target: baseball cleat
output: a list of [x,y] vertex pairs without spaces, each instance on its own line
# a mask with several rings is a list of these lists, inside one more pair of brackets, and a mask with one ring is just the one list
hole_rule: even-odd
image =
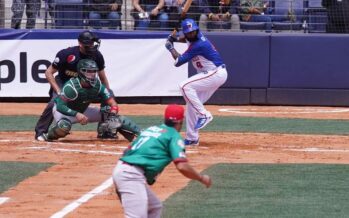
[[204,128],[207,124],[213,120],[213,116],[209,113],[203,117],[199,117],[197,122],[194,128],[196,130]]
[[199,144],[199,139],[197,140],[191,140],[185,139],[184,141],[184,145],[187,146],[198,146]]
[[49,141],[48,138],[47,134],[44,133],[42,134],[37,137],[36,138],[37,141],[42,141],[40,142]]

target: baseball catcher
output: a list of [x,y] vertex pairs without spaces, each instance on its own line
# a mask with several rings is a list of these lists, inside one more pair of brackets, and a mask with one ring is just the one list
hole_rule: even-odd
[[[110,92],[101,82],[98,77],[98,67],[95,61],[91,59],[83,59],[78,62],[77,68],[78,70],[78,77],[72,78],[64,84],[61,94],[54,99],[53,115],[54,117],[54,124],[44,136],[46,141],[56,140],[64,137],[70,133],[71,128],[73,123],[79,123],[83,125],[94,122],[100,122],[103,116],[104,121],[100,126],[105,131],[115,134],[119,131],[123,135],[130,141],[140,133],[140,128],[134,122],[127,118],[118,114],[118,105]],[[90,103],[96,100],[98,100],[108,105],[101,109],[90,106]]]
[[[45,141],[45,137],[42,133],[47,133],[54,119],[53,118],[52,110],[54,105],[54,100],[62,91],[62,87],[69,79],[78,75],[77,65],[80,60],[85,59],[92,59],[97,63],[98,69],[98,76],[101,82],[109,91],[113,95],[109,85],[105,70],[105,61],[103,56],[99,49],[101,41],[97,35],[89,30],[85,30],[80,33],[78,37],[78,46],[74,46],[63,49],[58,52],[54,60],[45,72],[45,76],[51,87],[49,92],[50,100],[41,115],[35,126],[35,139],[39,141]],[[104,139],[116,138],[116,136],[108,133],[110,132],[103,132],[99,127],[97,130],[97,137]],[[104,122],[103,118],[100,122]],[[103,100],[102,104],[104,104]]]

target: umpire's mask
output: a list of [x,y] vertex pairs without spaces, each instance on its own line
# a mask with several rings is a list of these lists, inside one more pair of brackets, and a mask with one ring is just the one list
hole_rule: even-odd
[[97,49],[98,51],[101,41],[95,34],[90,31],[83,31],[83,32],[79,34],[78,40],[81,44],[83,47],[83,52],[90,58],[94,60],[96,59]]

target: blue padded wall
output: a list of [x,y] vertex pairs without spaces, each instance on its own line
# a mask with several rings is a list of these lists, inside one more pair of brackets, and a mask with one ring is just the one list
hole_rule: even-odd
[[[229,75],[227,82],[224,85],[225,88],[231,87],[238,88],[265,88],[268,86],[269,74],[269,57],[270,39],[268,34],[233,33],[235,34],[227,33],[207,33],[205,34],[220,53],[227,67]],[[191,75],[195,70],[190,66],[189,70]]]
[[315,34],[290,34],[273,34],[271,37],[271,52],[270,75],[270,88],[299,88],[336,89],[349,89],[349,70],[349,38],[347,35]]

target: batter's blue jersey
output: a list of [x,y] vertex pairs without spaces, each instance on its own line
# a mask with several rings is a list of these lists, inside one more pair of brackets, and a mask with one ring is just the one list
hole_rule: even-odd
[[193,66],[195,67],[198,73],[210,71],[215,69],[223,64],[222,58],[218,52],[208,39],[199,32],[198,38],[200,38],[196,41],[190,43],[189,47],[183,54],[178,57],[175,63],[176,67],[180,66],[185,63],[192,61]]

